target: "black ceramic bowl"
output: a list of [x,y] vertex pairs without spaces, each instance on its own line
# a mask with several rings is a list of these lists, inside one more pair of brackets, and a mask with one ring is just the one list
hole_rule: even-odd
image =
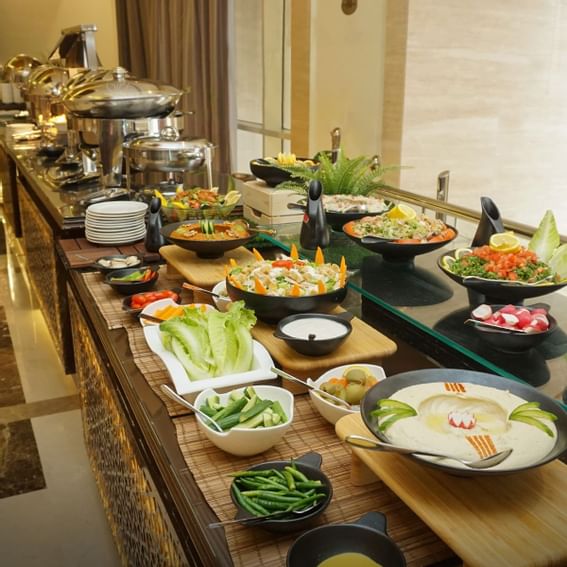
[[[290,173],[282,169],[275,164],[273,164],[263,159],[255,159],[250,161],[250,169],[254,176],[266,182],[270,187],[274,187],[283,182],[288,181],[292,178]],[[298,161],[304,161],[310,158],[297,158]]]
[[[114,290],[123,295],[129,295],[150,290],[155,286],[159,276],[159,267],[155,266],[143,266],[136,268],[130,268],[119,270],[114,270],[106,274],[104,282],[111,286]],[[113,281],[113,278],[119,278],[133,273],[139,271],[143,272],[147,268],[152,268],[152,277],[146,281]]]
[[492,280],[475,277],[462,277],[451,272],[445,265],[443,261],[445,257],[455,258],[456,249],[439,256],[438,265],[444,273],[457,283],[467,288],[483,295],[487,298],[486,303],[502,303],[507,302],[517,304],[528,298],[538,297],[559,290],[567,285],[567,280],[557,284],[525,284],[516,282],[500,280]]
[[[492,328],[479,325],[473,325],[474,329],[481,340],[490,345],[494,349],[506,352],[524,352],[539,345],[553,333],[557,326],[557,321],[551,315],[547,314],[547,318],[549,321],[549,326],[547,330],[541,332],[529,333],[521,333],[507,330],[507,329]],[[495,312],[505,306],[499,304],[490,306],[493,312]],[[525,307],[529,310],[531,307]]]
[[264,322],[275,323],[288,316],[303,313],[326,313],[333,309],[344,300],[347,292],[346,285],[339,289],[323,294],[295,297],[263,295],[240,289],[232,285],[227,278],[226,283],[227,293],[232,301],[243,300],[248,308],[254,310],[257,317]]
[[[134,297],[140,293],[158,293],[165,290],[157,290],[154,292],[139,292],[128,296],[123,299],[122,304],[122,309],[127,312],[131,314],[132,316],[137,317],[145,307],[148,304],[152,301],[156,301],[159,299],[165,299],[160,297],[153,299],[140,308],[134,308],[131,306],[133,297]],[[180,295],[182,290],[179,288],[172,288],[170,291],[175,293],[176,295],[170,298],[177,303],[180,303],[181,299]]]
[[403,555],[399,548],[386,534],[386,519],[384,515],[376,512],[371,512],[366,514],[354,523],[336,524],[317,527],[302,534],[289,548],[286,563],[287,567],[317,567],[325,560],[336,555],[349,552],[359,553],[368,557],[380,565],[391,567],[404,567],[406,563]]
[[[309,356],[321,356],[326,355],[334,351],[345,341],[352,331],[352,326],[345,316],[338,315],[334,315],[315,313],[305,313],[286,317],[279,322],[276,329],[273,333],[275,337],[283,340],[293,349],[299,353]],[[332,338],[324,339],[317,339],[316,335],[312,335],[311,339],[298,338],[290,335],[285,332],[285,326],[289,323],[303,320],[307,326],[310,320],[315,318],[339,324],[343,327],[343,333]]]
[[358,244],[372,251],[380,254],[386,259],[392,261],[405,261],[410,260],[416,256],[428,253],[446,245],[453,240],[458,234],[456,228],[446,225],[454,231],[454,236],[450,239],[437,242],[418,243],[414,244],[410,243],[405,244],[393,241],[383,240],[370,236],[360,237],[354,234],[352,230],[352,221],[343,225],[343,232],[352,240]]
[[[329,479],[321,470],[322,458],[320,454],[314,452],[310,452],[294,460],[298,470],[304,474],[311,480],[320,480],[323,485],[322,491],[326,492],[327,496],[324,500],[319,501],[317,505],[311,510],[303,514],[299,515],[254,522],[253,526],[258,526],[270,531],[277,532],[291,532],[303,529],[326,509],[331,500],[333,492],[332,485]],[[251,467],[246,470],[261,470],[272,469],[283,470],[285,466],[289,466],[291,461],[269,461]],[[231,486],[230,494],[233,502],[237,509],[237,513],[234,519],[246,519],[254,517],[238,504],[235,497]]]
[[541,409],[555,414],[558,418],[554,423],[557,430],[557,438],[553,449],[539,461],[512,468],[506,468],[506,461],[495,467],[483,469],[474,469],[451,465],[445,462],[428,460],[412,455],[406,456],[421,464],[439,469],[460,476],[489,476],[515,473],[538,467],[554,460],[567,452],[567,412],[559,403],[526,383],[487,373],[458,369],[435,368],[410,371],[391,376],[379,382],[368,391],[361,402],[360,408],[362,419],[370,431],[379,439],[384,442],[389,442],[388,437],[377,429],[376,418],[370,414],[375,408],[378,400],[390,397],[401,389],[418,384],[437,383],[469,383],[482,385],[509,392],[529,402],[539,402]]
[[[184,221],[167,225],[161,229],[161,234],[170,242],[187,250],[195,252],[197,256],[201,258],[212,259],[221,257],[227,252],[245,244],[253,238],[252,234],[242,238],[226,240],[189,240],[180,238],[172,237],[171,233],[182,225],[194,224],[188,221]],[[223,222],[218,220],[215,222]]]
[[[110,255],[98,258],[92,265],[93,268],[95,268],[102,273],[106,273],[118,270],[120,269],[135,268],[141,265],[142,261],[141,257],[134,255]],[[137,261],[129,266],[127,267],[114,268],[110,267],[106,267],[101,264],[101,260],[105,260],[109,261],[114,260],[124,260],[129,257],[136,257]]]

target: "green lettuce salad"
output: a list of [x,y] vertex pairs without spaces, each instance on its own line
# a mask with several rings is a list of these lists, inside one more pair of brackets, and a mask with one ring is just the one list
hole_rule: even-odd
[[181,363],[192,381],[249,371],[253,364],[253,342],[251,330],[256,321],[254,312],[244,307],[244,302],[238,301],[231,304],[227,312],[211,311],[204,311],[198,307],[186,307],[183,316],[168,320],[160,324],[161,337],[164,347],[175,355]]

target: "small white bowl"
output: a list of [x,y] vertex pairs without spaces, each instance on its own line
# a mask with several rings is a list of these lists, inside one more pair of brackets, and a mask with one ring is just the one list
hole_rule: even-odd
[[[140,313],[141,314],[149,315],[153,316],[157,311],[171,305],[176,306],[180,305],[171,298],[164,298],[150,303],[145,306]],[[215,309],[211,305],[205,304],[184,304],[183,307],[196,306],[198,307],[203,306],[208,311]],[[147,319],[140,318],[140,322],[142,326],[151,326],[158,325],[159,323],[146,320]]]
[[[335,424],[341,417],[351,414],[359,413],[359,406],[353,406],[353,409],[349,409],[343,406],[336,405],[329,401],[324,399],[310,389],[309,394],[314,405],[321,415],[330,423]],[[323,383],[334,377],[341,377],[346,369],[350,367],[357,366],[365,367],[378,381],[384,380],[386,376],[382,367],[377,365],[360,363],[353,363],[340,366],[331,369],[324,373],[315,381],[308,379],[308,383],[320,388]]]
[[[282,439],[293,421],[294,405],[293,395],[288,391],[280,387],[264,385],[253,385],[254,389],[260,398],[275,401],[279,401],[288,418],[285,423],[266,428],[246,429],[234,428],[222,433],[217,432],[206,425],[200,416],[196,415],[197,422],[200,429],[211,442],[220,449],[235,456],[252,456],[267,451]],[[229,393],[218,393],[212,388],[208,388],[199,393],[193,404],[198,408],[205,404],[208,397],[215,394],[219,395],[222,404],[226,405]]]
[[219,282],[212,288],[212,292],[222,297],[220,298],[213,297],[213,300],[218,310],[222,312],[226,312],[231,302],[226,289],[226,282],[223,280]]

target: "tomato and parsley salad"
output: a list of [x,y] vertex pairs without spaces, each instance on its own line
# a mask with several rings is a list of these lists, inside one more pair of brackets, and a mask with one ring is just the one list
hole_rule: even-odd
[[465,254],[455,260],[450,267],[451,272],[462,277],[473,276],[497,280],[518,281],[526,283],[536,283],[554,277],[553,271],[546,263],[539,261],[537,255],[532,251],[521,246],[517,251],[507,253],[494,250],[488,245],[472,249],[469,254]]

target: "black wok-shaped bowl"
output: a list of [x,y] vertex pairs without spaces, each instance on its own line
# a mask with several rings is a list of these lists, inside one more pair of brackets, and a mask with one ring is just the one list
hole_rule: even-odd
[[[301,530],[316,518],[323,513],[331,501],[333,492],[331,481],[321,470],[322,459],[321,455],[315,452],[310,452],[294,460],[298,470],[304,474],[311,480],[320,480],[323,486],[320,490],[327,493],[326,498],[318,502],[314,508],[304,514],[254,522],[253,526],[258,526],[270,531],[283,533]],[[270,469],[283,470],[285,466],[289,466],[292,461],[269,461],[253,466],[246,470],[263,470]],[[236,520],[254,518],[236,500],[231,485],[230,496],[237,509]]]
[[187,250],[194,251],[199,258],[212,259],[221,257],[227,252],[245,244],[253,238],[252,234],[242,238],[226,240],[190,240],[173,237],[170,234],[180,226],[194,223],[183,221],[182,222],[174,223],[167,225],[161,229],[161,234],[170,242]]
[[[521,333],[510,331],[504,328],[492,328],[479,325],[472,325],[480,339],[496,350],[513,353],[518,352],[523,352],[536,347],[549,337],[557,329],[557,322],[555,318],[548,314],[549,325],[548,329],[544,331],[531,333]],[[493,313],[505,306],[504,305],[491,305]],[[531,308],[527,307],[528,311]]]
[[103,266],[100,262],[102,260],[112,260],[125,259],[131,256],[137,256],[137,262],[127,267],[130,268],[135,268],[139,267],[142,263],[142,258],[133,254],[131,255],[113,255],[105,256],[98,258],[93,262],[92,267],[96,269],[100,272],[104,274],[118,270],[123,269],[128,269],[123,267],[121,268],[111,268]]
[[[309,356],[321,356],[326,355],[334,351],[345,341],[352,331],[352,326],[348,319],[340,315],[333,315],[317,313],[305,313],[288,316],[279,321],[274,336],[285,341],[287,345],[299,353]],[[285,325],[294,321],[303,319],[308,321],[314,318],[319,318],[334,322],[343,326],[344,330],[343,334],[332,338],[324,339],[307,339],[299,338],[286,334],[284,330]],[[352,319],[352,314],[347,315]]]
[[528,384],[492,374],[460,369],[423,369],[403,373],[393,376],[379,382],[368,391],[362,401],[360,408],[362,418],[369,430],[381,441],[389,442],[388,437],[378,430],[376,418],[369,413],[376,409],[378,400],[390,397],[403,388],[415,385],[435,382],[444,383],[448,382],[453,383],[457,382],[477,384],[511,392],[529,402],[539,402],[541,409],[555,414],[558,418],[554,423],[557,430],[557,439],[554,447],[545,457],[536,462],[524,466],[512,468],[505,468],[506,460],[495,468],[478,469],[462,468],[441,462],[435,462],[412,455],[406,456],[419,463],[462,476],[483,476],[509,474],[531,469],[543,465],[560,457],[567,451],[567,412],[556,401],[540,392]]
[[[250,161],[250,170],[254,176],[266,182],[270,187],[274,187],[283,182],[291,180],[292,178],[291,174],[276,165],[262,160],[255,159]],[[304,161],[310,158],[296,158],[300,161]]]
[[346,286],[324,294],[297,297],[283,296],[274,296],[255,293],[237,288],[227,278],[226,283],[227,293],[232,301],[243,300],[248,308],[254,310],[257,317],[264,322],[275,323],[288,316],[303,313],[326,313],[333,309],[345,299],[347,291]]
[[561,283],[541,284],[524,284],[510,281],[485,279],[477,277],[465,277],[455,274],[445,267],[442,259],[447,256],[454,258],[456,249],[444,254],[438,258],[438,265],[445,274],[449,276],[452,280],[468,289],[484,295],[487,298],[486,303],[512,303],[517,304],[528,298],[538,297],[561,289],[567,285],[567,279]]
[[363,554],[380,565],[391,567],[404,567],[406,563],[403,555],[399,548],[386,534],[386,519],[384,515],[377,512],[369,512],[353,523],[335,524],[317,527],[302,534],[289,548],[286,563],[287,567],[317,567],[325,560],[338,554],[351,552]]
[[[155,286],[159,277],[159,266],[139,266],[141,267],[123,269],[119,270],[114,270],[106,274],[104,282],[112,287],[114,290],[123,295],[129,295],[150,290]],[[112,279],[114,278],[119,278],[133,273],[137,271],[143,271],[148,268],[152,268],[152,277],[146,281],[118,281]]]
[[446,245],[457,237],[457,231],[453,226],[446,225],[454,231],[454,235],[451,239],[435,242],[418,243],[414,244],[410,243],[398,243],[394,241],[382,240],[370,236],[360,237],[355,235],[352,231],[352,221],[343,225],[343,232],[353,241],[367,249],[380,254],[387,260],[394,261],[405,261],[413,259],[415,256],[431,252]]
[[[132,295],[127,296],[123,299],[122,304],[122,309],[132,315],[132,316],[137,318],[142,311],[149,303],[140,308],[133,308],[131,304],[134,296],[138,295],[139,292]],[[172,288],[169,290],[173,292],[177,295],[170,297],[174,302],[179,303],[181,302],[181,296],[182,288]],[[164,291],[163,289],[158,291]]]

